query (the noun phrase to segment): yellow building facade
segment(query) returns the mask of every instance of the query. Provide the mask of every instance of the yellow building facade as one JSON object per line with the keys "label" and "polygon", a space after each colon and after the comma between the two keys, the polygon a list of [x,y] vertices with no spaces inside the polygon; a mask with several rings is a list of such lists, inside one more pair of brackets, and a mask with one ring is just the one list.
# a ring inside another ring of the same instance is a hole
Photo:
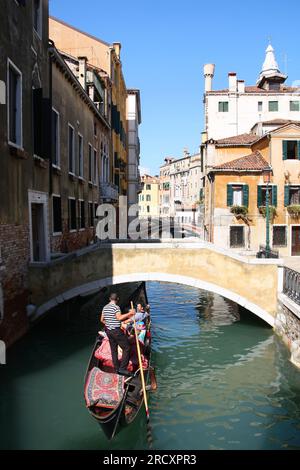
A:
{"label": "yellow building facade", "polygon": [[141,179],[142,190],[139,195],[139,218],[147,218],[149,217],[154,218],[159,218],[160,212],[160,208],[159,191],[160,181],[158,177],[153,177],[149,175],[143,175]]}
{"label": "yellow building facade", "polygon": [[117,42],[110,44],[78,29],[54,17],[49,17],[49,38],[54,41],[57,48],[62,51],[75,57],[86,57],[89,64],[91,64],[104,72],[109,78],[111,87],[108,91],[109,95],[107,98],[108,108],[108,114],[110,119],[111,129],[110,170],[111,182],[115,184],[119,189],[119,195],[127,195],[127,166],[128,154],[127,131],[126,108],[127,91],[122,69],[122,65],[120,57],[121,49],[121,44]]}
{"label": "yellow building facade", "polygon": [[258,251],[260,246],[266,244],[266,222],[265,213],[267,185],[264,181],[264,172],[270,168],[271,174],[271,179],[269,183],[270,209],[270,244],[273,249],[279,251],[280,256],[300,256],[300,124],[288,123],[262,136],[252,135],[252,142],[241,146],[237,146],[238,136],[232,139],[231,147],[228,138],[225,146],[221,143],[214,143],[214,149],[210,149],[214,161],[207,170],[205,208],[205,220],[207,239],[220,246],[241,251],[247,250],[254,253]]}

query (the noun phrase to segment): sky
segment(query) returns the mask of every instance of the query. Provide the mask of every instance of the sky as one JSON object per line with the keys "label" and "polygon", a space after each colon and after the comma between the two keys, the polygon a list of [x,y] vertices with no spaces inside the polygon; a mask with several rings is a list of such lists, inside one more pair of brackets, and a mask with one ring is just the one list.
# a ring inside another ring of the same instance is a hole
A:
{"label": "sky", "polygon": [[288,0],[286,6],[273,0],[257,3],[234,0],[214,0],[210,1],[192,0],[115,0],[111,2],[99,0],[50,0],[50,14],[110,43],[119,41],[122,45],[121,58],[127,88],[137,88],[141,90],[142,122],[140,128],[141,152],[141,165],[149,169],[151,174],[158,174],[165,156],[182,157],[184,147],[194,154],[198,150],[203,129],[203,93],[204,89],[203,68],[204,63],[214,63],[216,67],[213,88],[226,88],[228,84],[227,72],[236,72],[239,79],[244,79],[247,85],[254,85],[263,63],[266,49],[270,37],[281,71],[288,73],[287,85],[300,78],[300,56],[299,52],[300,32],[298,21],[300,14],[300,0]]}

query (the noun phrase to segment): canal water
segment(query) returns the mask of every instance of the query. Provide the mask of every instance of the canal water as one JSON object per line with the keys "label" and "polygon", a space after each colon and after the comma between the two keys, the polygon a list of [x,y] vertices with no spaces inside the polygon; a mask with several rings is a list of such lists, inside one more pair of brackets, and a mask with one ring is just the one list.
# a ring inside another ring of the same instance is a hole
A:
{"label": "canal water", "polygon": [[[289,353],[269,327],[249,312],[237,310],[237,306],[218,296],[193,288],[172,284],[149,282],[146,287],[152,308],[153,342],[153,361],[156,367],[158,390],[150,394],[150,408],[154,445],[156,449],[300,449],[300,373],[289,361]],[[108,442],[99,427],[86,410],[83,395],[83,378],[97,329],[98,316],[96,311],[85,311],[78,302],[70,309],[53,313],[35,326],[29,334],[8,352],[7,365],[0,368],[0,449],[147,449],[145,417],[143,411],[131,426],[117,436],[113,442]]]}

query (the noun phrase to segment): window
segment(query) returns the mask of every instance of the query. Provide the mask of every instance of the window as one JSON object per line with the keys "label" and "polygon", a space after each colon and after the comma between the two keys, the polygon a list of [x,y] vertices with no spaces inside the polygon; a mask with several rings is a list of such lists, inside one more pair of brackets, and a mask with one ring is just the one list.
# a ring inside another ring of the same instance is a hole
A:
{"label": "window", "polygon": [[243,205],[243,190],[242,186],[233,186],[233,205],[237,205],[239,206]]}
{"label": "window", "polygon": [[147,213],[150,213],[150,206],[147,206]]}
{"label": "window", "polygon": [[69,123],[68,128],[68,148],[69,168],[69,173],[74,174],[75,174],[75,154],[74,129]]}
{"label": "window", "polygon": [[53,195],[53,234],[57,234],[62,232],[62,222],[61,203],[61,198],[62,197]]}
{"label": "window", "polygon": [[78,134],[78,176],[83,177],[83,139],[82,135]]}
{"label": "window", "polygon": [[274,112],[278,111],[278,101],[269,101],[269,112]]}
{"label": "window", "polygon": [[[257,191],[257,207],[266,206],[267,187],[265,186],[258,186]],[[275,185],[270,185],[269,188],[269,204],[275,206],[273,207],[277,207],[277,186]]]}
{"label": "window", "polygon": [[228,112],[229,108],[229,103],[224,101],[225,102],[219,102],[218,104],[218,108],[219,112]]}
{"label": "window", "polygon": [[[267,189],[266,187],[262,187],[261,190],[261,204],[262,206],[266,206]],[[272,200],[272,187],[269,187],[269,204],[271,204]]]}
{"label": "window", "polygon": [[89,160],[88,163],[89,171],[89,182],[92,182],[92,147],[90,143],[89,146],[88,156]]}
{"label": "window", "polygon": [[93,204],[94,203],[90,202],[88,204],[88,219],[89,227],[93,227],[94,225],[94,211]]}
{"label": "window", "polygon": [[290,101],[290,111],[300,111],[300,101]]}
{"label": "window", "polygon": [[262,112],[263,108],[263,103],[264,102],[260,101],[258,103],[258,112]]}
{"label": "window", "polygon": [[43,92],[42,88],[32,89],[32,116],[33,134],[33,138],[34,154],[41,157],[43,154],[43,137],[42,132],[43,132],[42,128],[43,116]]}
{"label": "window", "polygon": [[146,201],[151,201],[151,196],[149,195],[146,196]]}
{"label": "window", "polygon": [[230,229],[230,246],[231,248],[244,247],[244,227],[242,226],[231,226]]}
{"label": "window", "polygon": [[59,118],[59,114],[53,107],[52,110],[52,160],[52,164],[58,167],[60,166],[60,135],[59,122],[60,122]]}
{"label": "window", "polygon": [[68,203],[69,201],[68,214],[69,226],[69,230],[75,230],[77,229],[76,216],[76,200],[72,198],[69,198]]}
{"label": "window", "polygon": [[22,147],[22,77],[21,73],[14,65],[9,59],[8,62],[8,75],[7,79],[8,83],[8,137],[9,143],[13,144],[17,146]]}
{"label": "window", "polygon": [[248,207],[249,201],[249,186],[244,184],[228,184],[227,187],[227,205],[228,207],[235,206],[244,206]]}
{"label": "window", "polygon": [[146,184],[146,190],[151,190],[151,184]]}
{"label": "window", "polygon": [[93,161],[92,178],[93,184],[97,185],[97,151],[98,150],[94,149],[93,156]]}
{"label": "window", "polygon": [[41,39],[42,35],[42,1],[40,0],[34,0],[33,3],[33,25],[34,29],[40,37]]}
{"label": "window", "polygon": [[283,141],[283,160],[292,159],[300,159],[300,141],[289,140],[287,141]]}
{"label": "window", "polygon": [[79,217],[79,229],[84,229],[85,227],[85,205],[84,200],[80,200],[78,201]]}
{"label": "window", "polygon": [[286,227],[285,225],[279,226],[275,226],[277,225],[273,226],[273,241],[272,245],[275,246],[282,246],[282,247],[287,245],[287,232]]}
{"label": "window", "polygon": [[289,191],[288,205],[299,205],[300,203],[300,187],[298,186],[290,186],[288,187]]}

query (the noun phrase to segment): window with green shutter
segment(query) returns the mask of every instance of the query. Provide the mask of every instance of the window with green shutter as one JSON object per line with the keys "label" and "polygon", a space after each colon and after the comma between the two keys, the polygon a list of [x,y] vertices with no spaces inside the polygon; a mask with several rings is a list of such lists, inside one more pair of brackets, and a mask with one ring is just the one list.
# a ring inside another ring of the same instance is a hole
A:
{"label": "window with green shutter", "polygon": [[227,187],[227,206],[232,206],[233,204],[233,186],[230,184],[228,184]]}
{"label": "window with green shutter", "polygon": [[218,103],[218,111],[221,112],[228,112],[229,108],[229,104],[228,101],[223,101]]}
{"label": "window with green shutter", "polygon": [[284,140],[283,139],[282,144],[283,160],[287,160],[287,142],[288,141]]}
{"label": "window with green shutter", "polygon": [[258,185],[257,188],[257,207],[263,206],[262,205],[262,187]]}
{"label": "window with green shutter", "polygon": [[289,185],[285,185],[284,190],[284,205],[285,207],[289,205]]}
{"label": "window with green shutter", "polygon": [[[258,189],[257,196],[257,205],[258,207],[262,206],[262,207],[266,206],[267,192],[267,186],[265,185],[260,185],[256,188]],[[269,185],[269,205],[274,205],[276,208],[277,204],[277,186],[273,185]]]}
{"label": "window with green shutter", "polygon": [[243,185],[243,205],[247,207],[249,206],[249,186],[247,185]]}
{"label": "window with green shutter", "polygon": [[272,187],[272,193],[271,204],[275,207],[277,207],[277,187],[278,186],[274,185]]}
{"label": "window with green shutter", "polygon": [[269,112],[274,112],[278,111],[278,101],[269,101],[268,106],[269,104]]}
{"label": "window with green shutter", "polygon": [[300,111],[300,101],[290,101],[290,111]]}
{"label": "window with green shutter", "polygon": [[294,140],[283,140],[283,160],[294,160],[296,159],[300,160],[300,141]]}
{"label": "window with green shutter", "polygon": [[299,205],[300,203],[300,187],[292,185],[293,186],[289,186],[289,192],[288,205]]}

